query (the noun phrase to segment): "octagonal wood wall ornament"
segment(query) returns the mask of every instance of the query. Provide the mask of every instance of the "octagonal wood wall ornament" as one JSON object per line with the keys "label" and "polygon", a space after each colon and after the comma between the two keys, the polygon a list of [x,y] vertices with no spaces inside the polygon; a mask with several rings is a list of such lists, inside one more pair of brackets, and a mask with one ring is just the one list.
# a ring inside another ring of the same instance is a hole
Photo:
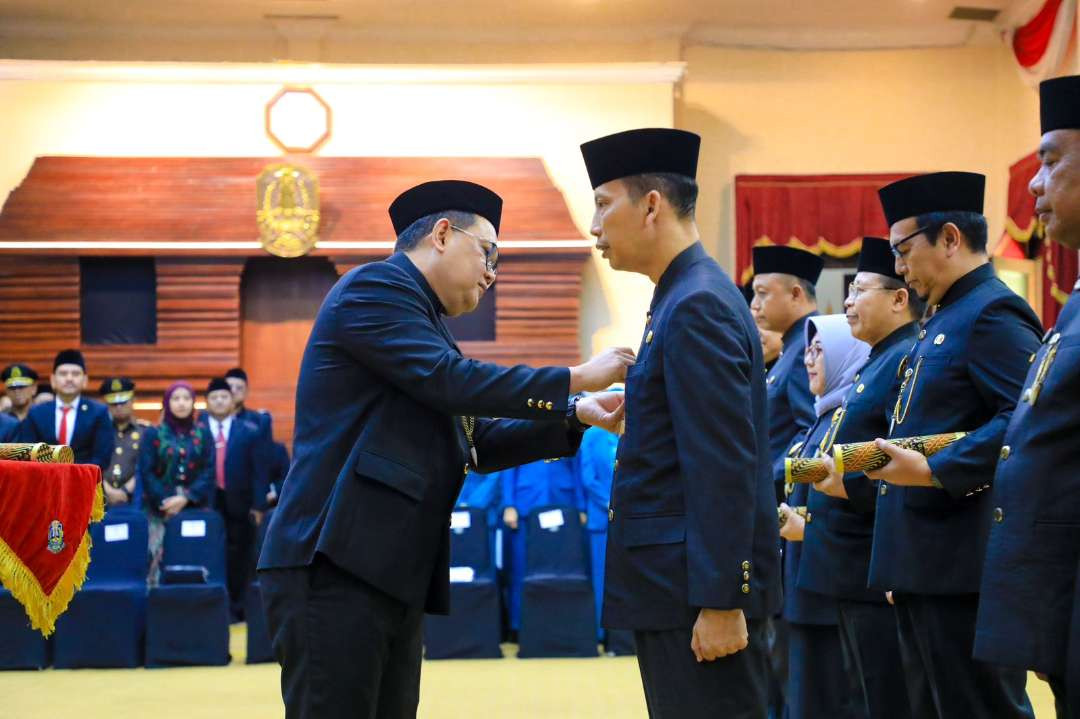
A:
{"label": "octagonal wood wall ornament", "polygon": [[332,125],[332,110],[322,97],[310,87],[285,86],[278,91],[265,107],[265,129],[268,137],[284,152],[290,154],[310,154],[315,152],[331,137]]}

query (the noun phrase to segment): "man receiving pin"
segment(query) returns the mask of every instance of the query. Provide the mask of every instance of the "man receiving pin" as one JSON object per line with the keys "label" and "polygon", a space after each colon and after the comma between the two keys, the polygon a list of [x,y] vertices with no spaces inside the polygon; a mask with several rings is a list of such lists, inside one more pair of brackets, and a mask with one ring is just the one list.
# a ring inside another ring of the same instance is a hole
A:
{"label": "man receiving pin", "polygon": [[933,309],[901,367],[901,387],[891,415],[891,438],[964,431],[967,436],[929,458],[917,452],[895,447],[878,438],[878,446],[892,458],[884,468],[867,474],[880,481],[868,585],[875,590],[894,593],[901,652],[913,716],[938,718],[1031,717],[1023,670],[1009,671],[972,659],[979,586],[990,515],[990,491],[1003,436],[1042,329],[1030,306],[997,278],[986,254],[986,221],[982,214],[985,177],[968,172],[944,172],[907,178],[884,187],[879,193],[888,224],[896,271]]}
{"label": "man receiving pin", "polygon": [[646,274],[656,285],[637,361],[626,373],[626,428],[618,446],[610,507],[602,620],[606,629],[633,629],[649,715],[654,718],[765,717],[767,702],[767,651],[763,621],[779,607],[778,532],[770,469],[764,365],[760,339],[741,292],[701,246],[694,218],[697,189],[695,178],[700,138],[692,133],[667,129],[641,129],[603,137],[581,146],[596,205],[591,230],[598,248],[614,269]]}

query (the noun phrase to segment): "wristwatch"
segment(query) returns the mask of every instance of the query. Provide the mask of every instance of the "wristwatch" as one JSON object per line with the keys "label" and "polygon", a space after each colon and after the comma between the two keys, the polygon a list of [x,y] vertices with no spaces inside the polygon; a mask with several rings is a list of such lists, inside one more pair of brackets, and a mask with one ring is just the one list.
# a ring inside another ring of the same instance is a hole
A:
{"label": "wristwatch", "polygon": [[568,429],[583,433],[588,429],[589,425],[584,423],[578,418],[576,409],[578,400],[585,396],[581,394],[571,396],[568,402],[568,407],[565,418]]}

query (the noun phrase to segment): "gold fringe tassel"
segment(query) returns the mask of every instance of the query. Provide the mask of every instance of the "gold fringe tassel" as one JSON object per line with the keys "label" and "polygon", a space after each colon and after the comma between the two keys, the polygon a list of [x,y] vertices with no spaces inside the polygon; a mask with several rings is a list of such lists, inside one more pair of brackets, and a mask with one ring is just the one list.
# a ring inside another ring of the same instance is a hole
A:
{"label": "gold fringe tassel", "polygon": [[[67,608],[76,591],[81,589],[89,566],[92,543],[88,528],[65,572],[50,594],[46,595],[36,577],[8,545],[0,538],[0,581],[24,607],[33,628],[41,632],[45,638],[54,633],[56,620]],[[98,483],[90,515],[90,522],[102,521],[104,515],[104,500],[102,487]]]}

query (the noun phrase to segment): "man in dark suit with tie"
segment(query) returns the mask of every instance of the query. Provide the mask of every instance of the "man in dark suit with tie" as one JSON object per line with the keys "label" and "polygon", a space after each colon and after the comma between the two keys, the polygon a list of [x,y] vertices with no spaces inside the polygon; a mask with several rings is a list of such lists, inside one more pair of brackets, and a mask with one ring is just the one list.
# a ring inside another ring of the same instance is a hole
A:
{"label": "man in dark suit with tie", "polygon": [[226,570],[232,618],[236,621],[242,620],[245,594],[254,563],[253,552],[256,528],[261,522],[267,506],[268,468],[264,440],[260,428],[234,413],[234,394],[224,378],[212,378],[206,390],[207,411],[199,415],[199,422],[207,427],[215,444],[215,475],[216,488],[213,506],[223,516],[226,532]]}
{"label": "man in dark suit with tie", "polygon": [[[1080,717],[1080,456],[1080,282],[1076,283],[1053,328],[1045,334],[1041,347],[1032,355],[1020,399],[1006,430],[998,461],[989,510],[992,519],[983,572],[974,651],[975,658],[1003,666],[1037,671],[1048,679],[1055,697],[1059,719]],[[1045,225],[1047,239],[1074,250],[1080,249],[1080,75],[1045,81],[1040,87],[1042,136],[1039,151],[1041,167],[1030,183],[1039,220]]]}
{"label": "man in dark suit with tie", "polygon": [[[247,372],[242,367],[235,367],[228,370],[225,375],[225,379],[233,394],[236,416],[257,426],[264,440],[268,443],[273,442],[272,418],[271,414],[265,410],[254,410],[247,407],[246,402],[249,390],[249,382]],[[264,448],[268,454],[272,451],[270,447]]]}
{"label": "man in dark suit with tie", "polygon": [[16,434],[18,442],[41,442],[71,445],[76,463],[98,465],[105,472],[111,464],[114,447],[114,435],[112,423],[107,407],[102,403],[81,397],[88,380],[84,355],[76,349],[68,349],[56,354],[51,382],[56,401],[35,405],[20,426]]}
{"label": "man in dark suit with tie", "polygon": [[668,129],[640,129],[599,138],[581,146],[596,205],[591,231],[601,252],[614,269],[646,274],[656,285],[636,363],[626,372],[626,427],[617,450],[611,497],[602,616],[605,628],[633,630],[648,711],[653,718],[693,719],[697,717],[764,718],[767,710],[768,653],[764,621],[780,607],[778,522],[771,474],[764,362],[759,334],[741,291],[701,246],[694,215],[697,196],[696,173],[700,138],[693,133]]}
{"label": "man in dark suit with tie", "polygon": [[884,468],[866,474],[880,482],[868,585],[874,590],[893,592],[904,672],[914,717],[962,717],[978,718],[1032,717],[1023,670],[1008,670],[972,659],[981,574],[991,516],[990,491],[1003,437],[1019,396],[1031,355],[1038,349],[1041,326],[1028,304],[997,278],[986,254],[987,226],[982,212],[985,177],[972,172],[943,172],[906,178],[879,190],[899,274],[933,308],[902,364],[900,390],[891,414],[890,438],[967,431],[967,436],[930,457],[876,440],[891,459]]}
{"label": "man in dark suit with tie", "polygon": [[316,318],[302,362],[297,394],[306,398],[297,411],[293,462],[267,532],[259,565],[261,586],[276,657],[282,664],[282,690],[288,718],[376,717],[383,719],[415,716],[419,695],[422,613],[448,611],[450,515],[467,471],[489,472],[536,460],[575,454],[586,421],[614,426],[622,416],[622,398],[615,393],[571,398],[577,392],[602,390],[623,377],[634,356],[631,350],[611,350],[577,367],[507,368],[463,357],[442,318],[472,311],[496,277],[502,198],[484,187],[463,181],[427,182],[401,194],[389,208],[398,243],[394,256],[350,270],[329,292]]}

